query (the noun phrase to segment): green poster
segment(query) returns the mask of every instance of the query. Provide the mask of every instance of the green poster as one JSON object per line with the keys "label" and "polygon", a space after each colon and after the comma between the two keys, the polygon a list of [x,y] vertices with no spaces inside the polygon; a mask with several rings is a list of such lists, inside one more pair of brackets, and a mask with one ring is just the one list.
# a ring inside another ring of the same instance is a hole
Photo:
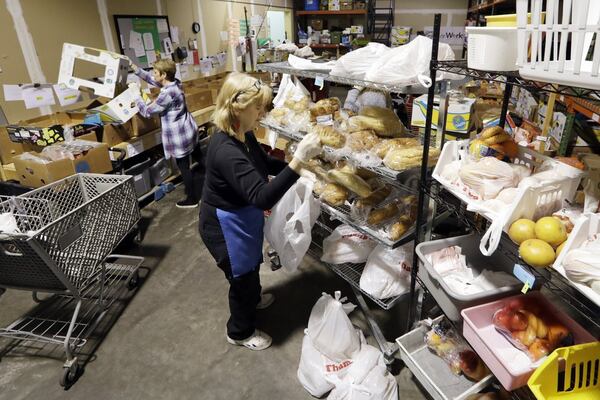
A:
{"label": "green poster", "polygon": [[[143,18],[133,18],[132,25],[133,31],[140,33],[142,36],[143,41],[145,50],[148,51],[160,52],[161,47],[159,34],[157,26],[155,19]],[[138,58],[142,62],[146,62],[150,67],[151,61],[150,63],[146,56],[143,56]]]}

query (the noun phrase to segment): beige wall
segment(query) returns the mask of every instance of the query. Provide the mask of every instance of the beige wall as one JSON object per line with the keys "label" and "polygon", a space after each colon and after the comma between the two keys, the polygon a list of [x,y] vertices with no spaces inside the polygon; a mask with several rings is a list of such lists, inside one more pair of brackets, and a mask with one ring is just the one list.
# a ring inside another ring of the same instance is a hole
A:
{"label": "beige wall", "polygon": [[[103,49],[108,48],[104,36],[97,0],[20,0],[25,21],[32,36],[34,46],[48,84],[56,82],[60,63],[62,44],[68,42]],[[201,34],[194,35],[191,28],[193,22],[199,22],[206,36],[207,54],[212,55],[228,49],[228,43],[220,41],[220,31],[228,31],[228,18],[244,18],[244,5],[213,0],[159,0],[163,15],[168,15],[170,24],[179,27],[180,45],[187,45],[188,38],[197,38],[201,56],[202,48]],[[0,35],[2,42],[0,49],[0,84],[31,83],[12,18],[7,9],[6,1],[1,1],[0,6]],[[117,52],[119,48],[113,18],[113,14],[158,15],[157,0],[104,0],[107,9],[110,41]],[[40,109],[27,110],[22,102],[5,102],[2,94],[0,103],[10,124],[40,115]],[[287,10],[287,28],[290,35],[292,27],[292,15],[290,11],[279,7],[292,4],[291,0],[274,0],[272,10]],[[248,18],[252,16],[252,7],[255,14],[265,15],[266,6],[247,4]],[[188,80],[200,76],[200,72],[194,72],[194,66],[188,66]],[[228,65],[213,73],[233,69],[231,56],[227,56]],[[203,18],[199,18],[198,1],[201,2]],[[57,111],[62,108],[53,105],[52,110]],[[266,0],[255,0],[264,4]]]}
{"label": "beige wall", "polygon": [[467,12],[468,0],[429,0],[425,1],[419,0],[396,0],[395,21],[395,25],[404,26],[411,26],[415,30],[423,30],[424,27],[433,25],[433,13],[442,13],[442,26],[464,26]]}

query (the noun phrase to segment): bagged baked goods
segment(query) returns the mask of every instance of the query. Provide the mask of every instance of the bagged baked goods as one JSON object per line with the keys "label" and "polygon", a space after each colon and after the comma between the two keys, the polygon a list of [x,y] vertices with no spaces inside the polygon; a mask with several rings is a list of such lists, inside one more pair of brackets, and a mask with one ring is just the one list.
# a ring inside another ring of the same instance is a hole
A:
{"label": "bagged baked goods", "polygon": [[393,218],[400,213],[400,208],[396,202],[392,202],[386,206],[372,210],[369,214],[367,219],[367,223],[371,225],[378,225],[383,223]]}
{"label": "bagged baked goods", "polygon": [[493,157],[485,157],[475,162],[464,165],[459,169],[459,176],[462,182],[479,194],[481,199],[486,200],[495,198],[505,188],[514,187],[518,184],[513,168],[507,163],[500,161]]}
{"label": "bagged baked goods", "polygon": [[306,163],[303,163],[303,167],[308,170],[314,173],[320,180],[326,183],[330,181],[329,180],[327,173],[332,168],[331,164],[323,162],[323,161],[317,158],[313,158]]}
{"label": "bagged baked goods", "polygon": [[331,125],[317,125],[312,128],[312,131],[318,134],[322,144],[333,148],[340,148],[344,146],[346,141],[345,136]]}
{"label": "bagged baked goods", "polygon": [[313,122],[317,122],[317,117],[322,116],[330,115],[332,120],[336,118],[336,112],[339,118],[339,111],[341,107],[339,98],[326,98],[318,101],[310,107],[311,121]]}
{"label": "bagged baked goods", "polygon": [[351,131],[355,131],[367,129],[373,129],[380,137],[397,137],[402,135],[405,131],[404,127],[398,117],[393,110],[381,107],[367,106],[361,109],[358,116],[349,118],[349,128]]}
{"label": "bagged baked goods", "polygon": [[333,206],[339,206],[343,205],[348,198],[349,194],[347,190],[342,186],[338,184],[334,183],[326,183],[320,195],[320,199]]}
{"label": "bagged baked goods", "polygon": [[369,150],[379,143],[380,140],[373,130],[368,129],[354,132],[349,135],[348,140],[348,144],[351,149],[358,152],[363,151]]}
{"label": "bagged baked goods", "polygon": [[335,169],[328,172],[328,178],[355,193],[360,197],[365,198],[371,195],[372,191],[370,185],[356,174],[340,170],[335,170]]}
{"label": "bagged baked goods", "polygon": [[390,240],[395,241],[400,239],[410,228],[414,223],[415,220],[410,218],[408,215],[401,215],[396,222],[392,223],[388,229],[388,236]]}
{"label": "bagged baked goods", "polygon": [[392,187],[389,185],[384,185],[384,186],[376,190],[369,196],[363,199],[357,199],[353,204],[353,206],[359,209],[366,209],[375,206],[380,203],[384,200],[390,195],[392,191]]}
{"label": "bagged baked goods", "polygon": [[289,109],[295,112],[299,112],[308,111],[310,102],[308,97],[303,96],[298,99],[290,98],[285,100],[284,105],[284,107]]}
{"label": "bagged baked goods", "polygon": [[[397,171],[412,168],[421,165],[422,160],[423,146],[414,146],[412,147],[407,147],[403,148],[399,147],[395,147],[389,150],[383,160],[384,165],[389,168]],[[436,162],[440,153],[439,149],[431,148],[429,152],[428,164],[431,166]]]}
{"label": "bagged baked goods", "polygon": [[288,114],[290,110],[286,108],[276,108],[272,110],[271,110],[269,114],[269,117],[278,125],[283,127],[287,126],[288,121],[287,118],[287,114]]}
{"label": "bagged baked goods", "polygon": [[395,138],[391,139],[383,139],[371,149],[379,158],[383,159],[386,155],[389,150],[396,147],[412,147],[419,146],[419,140],[415,138]]}
{"label": "bagged baked goods", "polygon": [[378,245],[369,256],[360,279],[360,289],[380,300],[400,295],[410,290],[410,272],[412,263],[413,251],[412,243],[393,249],[383,245]]}

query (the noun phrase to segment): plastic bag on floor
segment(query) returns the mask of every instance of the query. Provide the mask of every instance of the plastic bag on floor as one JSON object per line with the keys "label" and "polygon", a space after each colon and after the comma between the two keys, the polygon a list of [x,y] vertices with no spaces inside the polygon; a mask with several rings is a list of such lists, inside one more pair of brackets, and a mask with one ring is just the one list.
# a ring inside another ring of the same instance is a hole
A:
{"label": "plastic bag on floor", "polygon": [[[336,377],[340,379],[344,377],[352,364],[352,360],[343,360],[339,362],[335,362],[319,352],[314,346],[306,330],[302,345],[302,349],[300,361],[297,373],[297,377],[302,385],[312,396],[321,397],[333,389],[334,385],[330,380]],[[356,331],[360,338],[361,343],[366,342],[361,331]]]}
{"label": "plastic bag on floor", "polygon": [[335,298],[324,292],[312,308],[308,323],[307,334],[310,338],[315,348],[321,353],[331,360],[338,362],[351,358],[354,353],[361,349],[360,337],[347,315],[357,307],[350,303],[346,303],[347,298],[341,298],[341,292],[335,291]]}
{"label": "plastic bag on floor", "polygon": [[264,232],[267,240],[278,254],[283,268],[290,272],[295,271],[308,250],[311,242],[311,231],[320,213],[320,201],[314,198],[312,192],[314,183],[306,178],[301,178],[286,193],[273,208],[270,216],[266,222]]}
{"label": "plastic bag on floor", "polygon": [[367,293],[379,299],[384,299],[397,296],[407,292],[410,288],[410,272],[412,263],[413,249],[412,244],[408,244],[394,249],[382,245],[378,245],[369,256],[360,279],[360,288]]}
{"label": "plastic bag on floor", "polygon": [[321,259],[324,262],[333,264],[354,263],[362,263],[366,261],[369,255],[377,244],[367,236],[359,232],[350,226],[344,224],[337,227],[323,242],[323,253]]}
{"label": "plastic bag on floor", "polygon": [[331,376],[328,380],[336,386],[328,396],[328,400],[398,400],[398,387],[395,379],[388,371],[383,360],[383,357],[380,351],[374,347],[369,345],[363,345],[360,352],[356,353],[352,363],[344,377]]}

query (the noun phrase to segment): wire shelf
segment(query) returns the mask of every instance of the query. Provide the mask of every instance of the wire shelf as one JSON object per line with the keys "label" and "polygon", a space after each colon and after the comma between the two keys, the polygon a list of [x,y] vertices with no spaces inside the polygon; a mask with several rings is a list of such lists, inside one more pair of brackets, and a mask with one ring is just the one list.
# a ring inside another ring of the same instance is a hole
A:
{"label": "wire shelf", "polygon": [[288,74],[305,78],[321,78],[325,81],[333,82],[353,86],[358,86],[387,91],[394,93],[405,94],[411,94],[418,95],[427,93],[427,88],[420,86],[403,86],[393,85],[375,82],[330,75],[329,70],[303,70],[294,68],[287,62],[282,62],[258,64],[256,68],[260,71],[275,73]]}
{"label": "wire shelf", "polygon": [[432,61],[432,67],[436,70],[469,77],[475,79],[504,83],[508,83],[529,90],[536,92],[541,92],[554,93],[561,95],[592,100],[600,100],[600,91],[592,89],[565,86],[553,83],[534,81],[522,78],[517,71],[504,72],[492,71],[485,71],[468,68],[466,60],[456,60],[454,61]]}
{"label": "wire shelf", "polygon": [[[399,187],[410,188],[410,183],[402,183],[405,182],[410,182],[411,178],[420,173],[420,167],[411,168],[406,170],[398,171],[385,167],[383,164],[375,167],[361,165],[361,163],[351,156],[344,156],[342,158],[354,164],[358,164],[362,168],[375,173],[381,177],[386,178],[387,181]],[[295,131],[271,124],[265,121],[261,121],[262,126],[287,138],[296,141],[301,141],[306,133],[307,132]],[[326,146],[323,147],[324,152],[331,154],[336,150]]]}
{"label": "wire shelf", "polygon": [[[314,240],[313,236],[313,241],[309,250],[309,254],[321,263],[326,266],[357,290],[367,297],[384,310],[389,310],[402,299],[409,295],[406,293],[398,296],[385,299],[379,299],[363,291],[360,287],[360,278],[365,267],[365,263],[359,264],[352,263],[336,264],[332,264],[321,261],[322,251],[322,245],[320,240]],[[314,232],[316,237],[325,236],[324,233],[328,234],[332,232],[333,228],[325,222],[321,220],[317,220],[316,226],[321,229],[314,229],[313,231],[321,230],[321,232]]]}

